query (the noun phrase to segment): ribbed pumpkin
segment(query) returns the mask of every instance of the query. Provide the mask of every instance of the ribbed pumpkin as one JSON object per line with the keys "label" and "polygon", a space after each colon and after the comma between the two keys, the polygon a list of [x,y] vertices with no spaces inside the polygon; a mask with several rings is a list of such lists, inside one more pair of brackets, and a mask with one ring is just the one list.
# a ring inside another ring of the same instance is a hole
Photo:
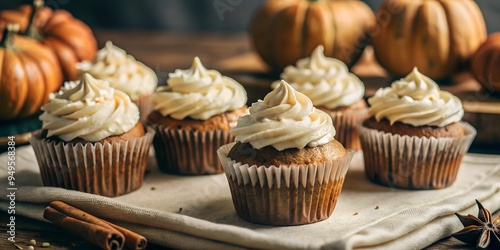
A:
{"label": "ribbed pumpkin", "polygon": [[8,120],[19,118],[27,117],[34,114],[40,110],[41,106],[47,102],[49,94],[58,90],[62,82],[62,74],[56,56],[50,48],[30,38],[15,34],[19,29],[19,25],[7,25],[0,42],[0,120]]}
{"label": "ribbed pumpkin", "polygon": [[402,76],[410,72],[415,66],[424,74],[432,78],[441,79],[449,77],[458,70],[464,67],[472,55],[486,38],[486,29],[483,16],[477,4],[471,0],[385,0],[377,12],[377,27],[374,31],[372,41],[376,57],[381,65],[394,75]]}
{"label": "ribbed pumpkin", "polygon": [[500,32],[496,32],[498,33],[491,34],[488,38],[478,49],[472,59],[471,66],[471,70],[476,79],[489,91],[496,91],[500,92]]}
{"label": "ribbed pumpkin", "polygon": [[311,52],[320,44],[324,45],[325,55],[339,59],[348,65],[353,65],[367,44],[367,31],[375,21],[373,11],[365,4],[357,0],[267,0],[254,14],[250,27],[250,36],[256,51],[261,57],[272,69],[281,70],[286,66],[293,64],[299,59],[310,56]]}
{"label": "ribbed pumpkin", "polygon": [[85,60],[92,60],[97,52],[97,42],[91,29],[81,21],[75,18],[68,12],[64,10],[53,10],[47,7],[43,7],[43,0],[35,0],[33,6],[27,5],[22,5],[16,10],[5,10],[0,12],[0,29],[4,27],[6,23],[16,23],[20,24],[22,32],[50,47],[56,54],[66,80],[73,80],[77,78],[76,63]]}

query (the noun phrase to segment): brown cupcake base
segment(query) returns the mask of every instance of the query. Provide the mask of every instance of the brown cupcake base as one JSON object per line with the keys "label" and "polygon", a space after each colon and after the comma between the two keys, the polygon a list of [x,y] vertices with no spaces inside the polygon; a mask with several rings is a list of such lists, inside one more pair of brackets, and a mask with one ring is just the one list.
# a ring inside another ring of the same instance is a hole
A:
{"label": "brown cupcake base", "polygon": [[218,174],[224,172],[217,156],[217,149],[223,145],[234,141],[234,136],[231,135],[229,131],[236,123],[239,117],[247,112],[246,106],[236,110],[227,112],[212,117],[206,120],[197,120],[189,118],[182,120],[177,120],[168,116],[164,117],[157,111],[153,111],[148,118],[148,122],[155,130],[156,134],[153,142],[159,169],[163,172],[172,174],[193,175]]}
{"label": "brown cupcake base", "polygon": [[42,131],[35,132],[32,136],[31,141],[39,166],[43,184],[45,186],[59,187],[94,194],[113,197],[132,192],[142,186],[150,148],[155,132],[149,128],[143,136],[124,140],[115,140],[103,142],[75,142],[67,143],[51,139],[44,138]]}
{"label": "brown cupcake base", "polygon": [[340,159],[349,153],[338,140],[333,140],[328,143],[315,147],[309,147],[307,146],[301,149],[294,148],[286,149],[280,151],[271,146],[267,146],[260,149],[254,149],[250,143],[246,143],[236,142],[236,143],[228,154],[228,157],[236,161],[244,164],[262,166],[260,165],[267,166],[293,165],[300,164],[316,164]]}
{"label": "brown cupcake base", "polygon": [[222,130],[218,130],[202,132],[193,130],[175,129],[167,128],[160,125],[153,125],[156,133],[153,143],[155,150],[158,167],[162,172],[166,173],[186,175],[196,175],[215,174],[222,173],[223,169],[217,157],[217,149],[223,145],[233,141],[234,138],[229,131]]}
{"label": "brown cupcake base", "polygon": [[[456,179],[460,164],[464,155],[462,154],[450,159],[443,160],[425,159],[420,158],[416,159],[392,159],[392,156],[384,157],[369,155],[364,160],[375,162],[376,166],[368,166],[365,170],[366,177],[373,182],[384,186],[403,189],[416,190],[428,190],[445,188],[453,184]],[[384,163],[390,163],[387,165]]]}
{"label": "brown cupcake base", "polygon": [[352,158],[354,151],[350,150],[345,154],[325,162],[320,162],[305,164],[283,164],[278,166],[250,165],[239,162],[227,157],[235,143],[223,146],[217,151],[229,184],[233,203],[238,216],[250,222],[267,225],[285,226],[306,224],[321,221],[330,217],[333,212],[343,185],[344,180]]}
{"label": "brown cupcake base", "polygon": [[363,122],[363,126],[388,133],[411,136],[424,137],[434,137],[438,138],[449,137],[460,137],[464,136],[464,130],[462,125],[458,122],[452,123],[448,125],[443,127],[431,126],[414,126],[406,124],[399,122],[395,122],[392,126],[387,119],[383,119],[379,121],[372,117]]}
{"label": "brown cupcake base", "polygon": [[140,114],[140,121],[145,124],[147,123],[147,119],[149,114],[153,111],[154,106],[151,99],[152,99],[152,95],[150,94],[132,100],[132,102],[133,102],[138,106]]}
{"label": "brown cupcake base", "polygon": [[453,184],[456,179],[459,168],[463,157],[466,153],[475,136],[476,132],[474,128],[466,123],[458,123],[466,135],[455,137],[423,137],[403,135],[388,133],[363,126],[360,127],[360,136],[363,152],[365,169],[365,173],[368,179],[375,183],[394,188],[415,190],[438,189],[444,188]]}
{"label": "brown cupcake base", "polygon": [[254,186],[247,184],[243,186],[237,184],[237,180],[228,178],[233,204],[238,215],[242,218],[250,222],[259,224],[279,226],[283,226],[307,224],[321,221],[330,217],[334,210],[344,182],[344,178],[332,182],[320,184],[294,187],[296,186],[277,188],[275,185],[270,188],[266,185],[262,187],[259,185]]}
{"label": "brown cupcake base", "polygon": [[213,116],[205,120],[198,120],[187,117],[182,120],[178,120],[173,118],[169,116],[163,116],[159,111],[154,111],[148,115],[148,124],[155,124],[160,125],[166,128],[175,129],[194,130],[204,132],[208,131],[221,130],[229,130],[236,125],[237,121],[240,116],[244,115],[248,112],[248,108],[245,106],[239,109],[225,112],[221,114]]}
{"label": "brown cupcake base", "polygon": [[361,100],[348,107],[342,107],[334,110],[330,110],[324,107],[320,106],[317,108],[325,112],[332,118],[333,126],[335,127],[336,131],[335,139],[337,140],[348,149],[358,150],[361,149],[359,138],[358,128],[361,123],[370,116],[367,108],[365,100]]}

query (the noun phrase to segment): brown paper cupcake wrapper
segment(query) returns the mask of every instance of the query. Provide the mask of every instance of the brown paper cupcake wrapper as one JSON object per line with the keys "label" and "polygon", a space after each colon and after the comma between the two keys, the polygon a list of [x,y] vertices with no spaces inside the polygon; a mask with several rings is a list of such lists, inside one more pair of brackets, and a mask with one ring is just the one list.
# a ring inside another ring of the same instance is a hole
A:
{"label": "brown paper cupcake wrapper", "polygon": [[234,141],[234,138],[229,131],[218,130],[202,132],[193,130],[177,129],[166,128],[160,125],[153,125],[156,131],[156,135],[153,142],[159,169],[165,173],[192,175],[215,174],[224,172],[217,156],[217,149],[223,145]]}
{"label": "brown paper cupcake wrapper", "polygon": [[154,104],[152,102],[152,95],[146,95],[148,96],[144,96],[137,99],[133,99],[132,102],[133,102],[139,107],[140,117],[140,121],[144,124],[146,124],[148,115],[152,112],[154,108]]}
{"label": "brown paper cupcake wrapper", "polygon": [[312,223],[327,219],[332,214],[342,188],[345,176],[349,167],[354,151],[349,150],[349,154],[337,161],[328,162],[321,164],[272,166],[268,167],[244,164],[231,160],[227,155],[234,143],[223,146],[217,151],[230,187],[233,202],[236,212],[241,218],[254,223],[270,225],[296,225]]}
{"label": "brown paper cupcake wrapper", "polygon": [[146,134],[142,137],[119,142],[91,143],[67,143],[50,140],[41,137],[41,131],[38,131],[33,134],[30,140],[34,150],[39,166],[42,179],[44,186],[60,187],[104,196],[113,197],[125,194],[133,191],[139,188],[143,182],[149,150],[153,139],[154,131],[149,127]]}
{"label": "brown paper cupcake wrapper", "polygon": [[476,134],[476,130],[468,123],[462,122],[462,125],[465,131],[465,136],[457,138],[449,138],[422,137],[392,134],[360,126],[359,130],[361,142],[363,150],[366,176],[373,182],[390,187],[408,189],[438,189],[447,187],[454,183],[463,157],[467,151]]}
{"label": "brown paper cupcake wrapper", "polygon": [[361,149],[361,145],[359,139],[358,127],[362,122],[370,116],[367,108],[361,109],[354,109],[343,111],[332,111],[321,109],[332,117],[333,124],[336,130],[335,138],[348,149],[358,150]]}

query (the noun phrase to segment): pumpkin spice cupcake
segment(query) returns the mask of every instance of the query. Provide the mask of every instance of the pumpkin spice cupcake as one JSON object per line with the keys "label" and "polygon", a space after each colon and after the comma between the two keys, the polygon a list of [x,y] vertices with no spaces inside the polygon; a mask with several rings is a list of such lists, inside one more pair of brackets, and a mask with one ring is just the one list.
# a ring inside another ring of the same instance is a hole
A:
{"label": "pumpkin spice cupcake", "polygon": [[[330,115],[337,130],[336,139],[340,142],[347,148],[356,150],[360,149],[359,137],[357,128],[368,116],[366,103],[363,98],[365,91],[364,83],[355,75],[349,72],[347,67],[342,61],[332,58],[325,57],[323,45],[319,45],[312,53],[310,57],[301,59],[297,61],[296,66],[291,65],[286,67],[280,77],[289,83],[293,88],[309,97],[312,101],[315,107],[324,111]],[[281,82],[277,81],[270,85],[275,89]]]}
{"label": "pumpkin spice cupcake", "polygon": [[159,88],[152,98],[155,110],[148,116],[148,123],[156,129],[156,135],[154,141],[154,145],[159,168],[164,172],[169,173],[194,175],[205,174],[214,174],[224,172],[218,160],[216,151],[221,146],[235,140],[229,132],[236,123],[238,118],[247,112],[246,103],[247,99],[245,89],[237,82],[229,77],[223,76],[215,70],[207,70],[201,63],[200,59],[196,56],[190,69],[184,70],[177,69],[174,73],[169,74],[168,86]]}
{"label": "pumpkin spice cupcake", "polygon": [[471,125],[461,121],[464,112],[461,101],[455,96],[448,92],[440,90],[438,85],[433,80],[414,69],[408,76],[392,83],[390,87],[379,89],[368,101],[371,106],[368,112],[374,116],[363,122],[360,128],[360,137],[364,158],[366,175],[373,182],[392,187],[410,189],[436,189],[448,187],[455,182],[461,161],[475,137],[476,131]]}
{"label": "pumpkin spice cupcake", "polygon": [[76,190],[89,193],[112,197],[128,193],[137,189],[142,185],[149,151],[155,132],[151,129],[145,129],[139,119],[139,112],[138,108],[125,93],[110,87],[108,82],[96,79],[85,73],[79,81],[65,83],[63,87],[58,92],[51,95],[49,103],[42,107],[43,112],[40,118],[43,123],[42,130],[35,132],[30,139],[38,162],[44,185]]}
{"label": "pumpkin spice cupcake", "polygon": [[87,73],[91,74],[95,78],[108,81],[112,87],[126,93],[139,107],[142,122],[146,121],[147,116],[153,110],[150,98],[158,84],[158,79],[156,73],[151,69],[128,54],[122,49],[114,45],[111,41],[107,41],[104,47],[98,51],[96,56],[93,61],[85,61],[77,64],[77,68],[80,74]]}
{"label": "pumpkin spice cupcake", "polygon": [[270,225],[297,225],[311,223],[327,219],[332,214],[343,185],[344,179],[354,152],[346,150],[341,143],[334,139],[335,131],[331,117],[323,111],[314,108],[310,98],[296,91],[283,80],[282,83],[262,100],[255,103],[249,108],[250,114],[241,117],[231,133],[236,136],[236,142],[221,147],[218,151],[230,188],[235,209],[240,217],[251,222]]}

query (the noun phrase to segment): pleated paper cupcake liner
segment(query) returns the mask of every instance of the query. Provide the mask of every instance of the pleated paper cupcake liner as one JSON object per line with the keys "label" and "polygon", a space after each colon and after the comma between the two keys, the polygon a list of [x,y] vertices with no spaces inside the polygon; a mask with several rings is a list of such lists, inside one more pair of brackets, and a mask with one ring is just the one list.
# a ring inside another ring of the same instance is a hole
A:
{"label": "pleated paper cupcake liner", "polygon": [[88,193],[112,197],[118,196],[129,193],[137,189],[142,185],[147,162],[148,155],[154,135],[154,131],[149,127],[143,137],[118,142],[92,143],[94,142],[80,143],[72,143],[58,142],[48,139],[42,138],[40,130],[36,132],[31,136],[31,141],[39,166],[42,179],[43,185],[75,190]]}
{"label": "pleated paper cupcake liner", "polygon": [[368,111],[367,107],[362,109],[355,109],[343,111],[333,111],[321,109],[331,116],[336,132],[335,139],[345,146],[347,149],[360,150],[361,146],[359,138],[358,127],[363,121],[369,117]]}
{"label": "pleated paper cupcake liner", "polygon": [[218,174],[223,172],[222,167],[217,157],[217,149],[223,145],[234,141],[234,138],[229,131],[221,130],[216,130],[203,132],[194,130],[176,129],[167,128],[160,125],[153,125],[156,131],[156,135],[153,142],[159,169],[166,173],[190,175]]}
{"label": "pleated paper cupcake liner", "polygon": [[408,136],[406,135],[402,136],[360,126],[360,137],[363,151],[366,176],[373,182],[389,187],[407,189],[439,189],[447,187],[453,184],[456,179],[459,168],[463,157],[469,148],[476,134],[476,130],[468,123],[462,122],[461,124],[466,134],[462,137],[448,137],[444,138]]}
{"label": "pleated paper cupcake liner", "polygon": [[268,167],[244,164],[230,160],[227,156],[234,143],[223,146],[217,151],[228,181],[235,210],[240,217],[250,222],[268,225],[298,225],[312,223],[324,220],[330,217],[333,212],[344,182],[354,151],[350,150],[348,154],[336,161],[326,162],[321,164],[272,166]]}
{"label": "pleated paper cupcake liner", "polygon": [[152,102],[152,95],[146,95],[148,96],[144,96],[137,99],[133,99],[132,101],[139,107],[140,117],[140,121],[144,124],[146,124],[148,115],[152,112],[154,108],[154,104]]}

